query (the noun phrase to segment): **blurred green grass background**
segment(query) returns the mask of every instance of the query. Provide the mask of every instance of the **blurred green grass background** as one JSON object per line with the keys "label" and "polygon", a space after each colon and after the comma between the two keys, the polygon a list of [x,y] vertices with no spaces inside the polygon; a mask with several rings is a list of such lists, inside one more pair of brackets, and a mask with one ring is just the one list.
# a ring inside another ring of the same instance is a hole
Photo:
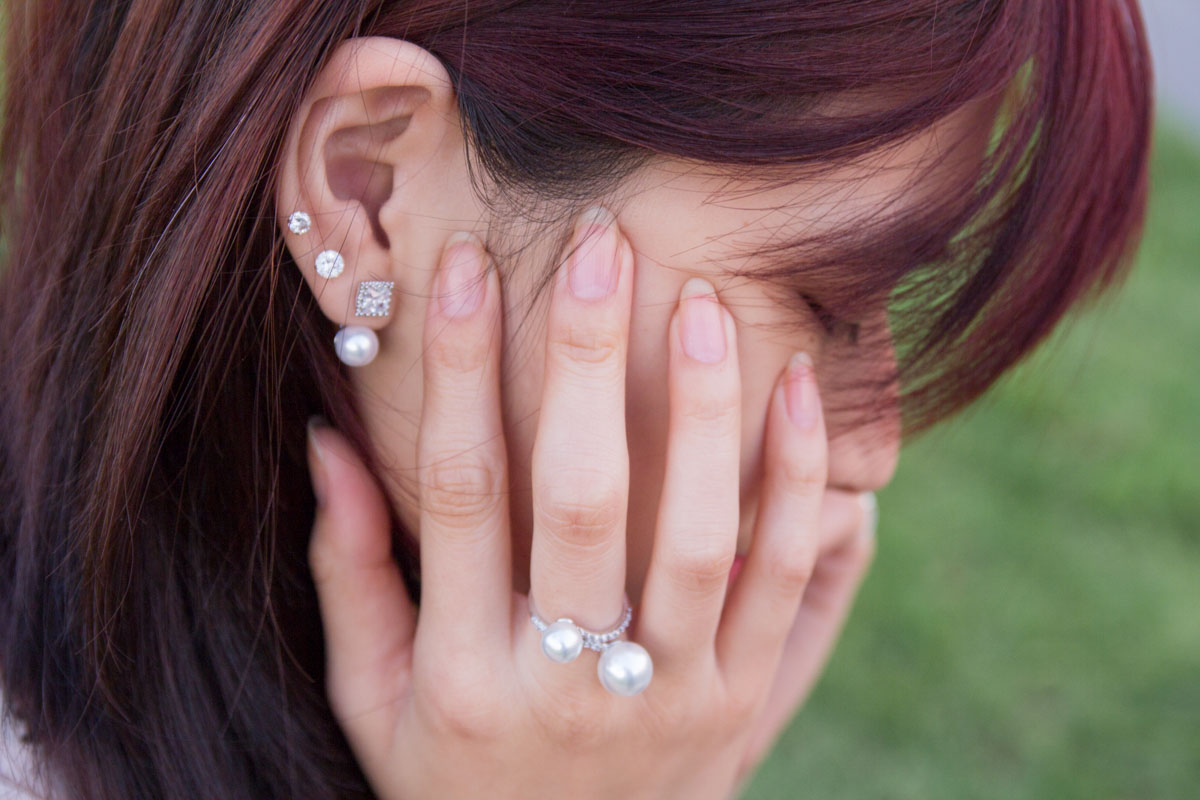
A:
{"label": "blurred green grass background", "polygon": [[894,482],[879,494],[880,521],[877,559],[823,680],[744,795],[749,800],[788,798],[1006,798],[1100,799],[1200,798],[1200,342],[1200,144],[1167,123],[1155,139],[1150,216],[1137,264],[1124,290],[1079,315],[971,411],[905,448]]}

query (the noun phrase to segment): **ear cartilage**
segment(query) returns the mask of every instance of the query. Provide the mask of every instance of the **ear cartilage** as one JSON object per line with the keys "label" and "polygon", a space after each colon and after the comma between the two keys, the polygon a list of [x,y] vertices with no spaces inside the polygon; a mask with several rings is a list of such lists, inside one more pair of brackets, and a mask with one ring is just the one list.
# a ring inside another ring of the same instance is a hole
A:
{"label": "ear cartilage", "polygon": [[295,211],[289,216],[288,223],[289,229],[294,233],[300,235],[307,233],[311,228],[311,219],[309,215],[302,211]]}
{"label": "ear cartilage", "polygon": [[355,315],[361,317],[383,317],[389,315],[392,294],[394,287],[394,281],[364,281],[359,283],[356,299]]}
{"label": "ear cartilage", "polygon": [[332,279],[337,277],[343,272],[345,265],[342,255],[337,250],[326,250],[317,255],[315,262],[316,272],[322,277],[328,279]]}

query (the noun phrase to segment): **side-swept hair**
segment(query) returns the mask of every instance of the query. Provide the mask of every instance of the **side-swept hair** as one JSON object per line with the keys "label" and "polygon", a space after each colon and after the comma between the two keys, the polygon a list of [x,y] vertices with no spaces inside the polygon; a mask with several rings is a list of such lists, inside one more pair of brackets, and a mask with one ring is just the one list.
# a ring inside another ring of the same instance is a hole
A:
{"label": "side-swept hair", "polygon": [[[863,298],[889,292],[906,431],[912,434],[964,407],[1036,346],[1076,303],[1119,283],[1142,222],[1151,123],[1150,64],[1135,0],[662,0],[652,4],[606,0],[360,0],[31,0],[8,4],[0,172],[0,672],[7,701],[65,797],[93,800],[228,798],[339,800],[372,796],[325,701],[320,619],[305,556],[313,504],[305,466],[304,420],[322,412],[369,452],[324,321],[282,246],[272,197],[282,138],[305,90],[335,45],[352,35],[401,36],[435,53],[454,79],[473,164],[505,200],[542,192],[570,211],[656,154],[695,159],[742,174],[835,167],[899,142],[979,98],[995,98],[999,110],[984,159],[960,188],[903,215],[884,215],[855,235],[782,244],[765,274],[829,319],[852,318]],[[892,100],[849,113],[828,113],[829,99],[867,91]],[[418,576],[409,533],[396,529],[396,550],[412,585]]]}

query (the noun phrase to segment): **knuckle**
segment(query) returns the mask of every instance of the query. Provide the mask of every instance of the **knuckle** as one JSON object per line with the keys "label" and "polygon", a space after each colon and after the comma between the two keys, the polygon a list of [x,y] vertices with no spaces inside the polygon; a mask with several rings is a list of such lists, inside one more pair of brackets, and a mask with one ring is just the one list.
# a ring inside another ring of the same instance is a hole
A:
{"label": "knuckle", "polygon": [[826,459],[823,454],[803,453],[788,453],[779,462],[780,476],[786,489],[793,494],[808,496],[822,492],[827,481],[827,470]]}
{"label": "knuckle", "polygon": [[583,325],[566,322],[555,328],[549,339],[548,356],[554,364],[570,372],[596,373],[597,369],[607,368],[614,371],[622,364],[625,347],[623,334],[608,327]]}
{"label": "knuckle", "polygon": [[446,330],[431,339],[427,347],[423,363],[428,363],[433,367],[429,372],[431,378],[436,380],[439,374],[472,374],[479,371],[484,365],[489,357],[490,349],[487,339],[479,337],[459,336]]}
{"label": "knuckle", "polygon": [[640,720],[642,730],[652,744],[657,748],[670,747],[679,741],[682,732],[694,741],[698,739],[692,735],[699,732],[696,721],[701,715],[699,704],[687,702],[686,697],[690,696],[677,691],[655,693],[646,693]]}
{"label": "knuckle", "polygon": [[[686,550],[678,549],[671,558],[672,567],[671,571],[676,581],[686,589],[700,591],[724,584],[728,579],[736,554],[733,548],[703,547]],[[720,536],[698,536],[697,540],[724,538],[733,543],[733,537],[722,533]]]}
{"label": "knuckle", "polygon": [[443,458],[436,458],[425,468],[422,486],[424,508],[441,523],[451,528],[469,528],[484,522],[494,510],[503,490],[503,469],[468,450]]}
{"label": "knuckle", "polygon": [[701,431],[710,431],[717,435],[726,435],[740,430],[740,405],[737,397],[701,393],[694,396],[689,396],[682,411],[685,417],[696,423]]}
{"label": "knuckle", "polygon": [[421,701],[432,728],[454,738],[479,741],[498,738],[503,735],[504,723],[495,712],[493,705],[482,682],[459,675],[444,674],[431,684],[434,688],[420,693]]}
{"label": "knuckle", "polygon": [[779,592],[789,598],[801,595],[811,579],[815,566],[815,553],[811,547],[794,547],[781,552],[777,552],[767,560],[766,567],[768,581]]}
{"label": "knuckle", "polygon": [[542,726],[556,744],[571,752],[587,751],[595,748],[604,742],[608,736],[607,725],[602,716],[596,713],[594,704],[583,698],[559,698],[564,702],[555,702],[542,707],[539,716]]}
{"label": "knuckle", "polygon": [[551,480],[544,484],[536,494],[537,513],[548,528],[564,540],[580,544],[589,544],[606,537],[624,523],[626,508],[626,492],[609,474],[593,470],[561,471]]}
{"label": "knuckle", "polygon": [[765,698],[761,691],[741,689],[730,691],[726,698],[724,718],[736,728],[742,728],[750,726],[759,716],[762,704]]}

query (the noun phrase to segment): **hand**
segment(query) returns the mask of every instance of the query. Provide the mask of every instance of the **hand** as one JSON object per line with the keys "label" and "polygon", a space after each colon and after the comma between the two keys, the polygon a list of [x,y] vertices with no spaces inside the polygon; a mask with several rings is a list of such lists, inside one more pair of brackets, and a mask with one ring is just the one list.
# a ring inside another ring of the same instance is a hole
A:
{"label": "hand", "polygon": [[[741,392],[734,321],[711,294],[683,299],[668,328],[670,417],[666,475],[649,571],[629,639],[645,646],[655,661],[650,688],[634,697],[611,696],[597,681],[592,652],[569,664],[552,663],[540,650],[540,634],[529,622],[529,600],[512,592],[506,459],[500,408],[500,286],[494,269],[488,269],[473,303],[469,287],[429,302],[424,345],[425,390],[418,445],[422,592],[420,613],[410,604],[390,552],[385,497],[346,441],[327,427],[312,430],[310,457],[319,506],[310,548],[328,651],[327,688],[331,706],[373,788],[381,798],[725,798],[750,750],[817,557],[827,458],[826,434],[813,370],[800,359],[780,376],[768,412],[763,493],[750,552],[725,601],[738,527]],[[581,228],[555,281],[548,321],[544,391],[533,458],[534,524],[530,570],[532,601],[543,618],[569,616],[588,629],[603,630],[618,619],[624,587],[628,462],[624,422],[625,364],[633,280],[633,252],[610,217],[599,216]],[[471,240],[452,239],[443,257],[442,278],[486,257]],[[589,283],[583,264],[602,273]],[[683,293],[707,285],[692,280]]]}
{"label": "hand", "polygon": [[788,635],[782,659],[762,714],[755,720],[740,770],[739,786],[748,782],[781,733],[810,694],[834,649],[854,600],[875,555],[877,514],[874,493],[854,494],[827,488],[822,502],[819,551],[815,567],[793,626]]}

